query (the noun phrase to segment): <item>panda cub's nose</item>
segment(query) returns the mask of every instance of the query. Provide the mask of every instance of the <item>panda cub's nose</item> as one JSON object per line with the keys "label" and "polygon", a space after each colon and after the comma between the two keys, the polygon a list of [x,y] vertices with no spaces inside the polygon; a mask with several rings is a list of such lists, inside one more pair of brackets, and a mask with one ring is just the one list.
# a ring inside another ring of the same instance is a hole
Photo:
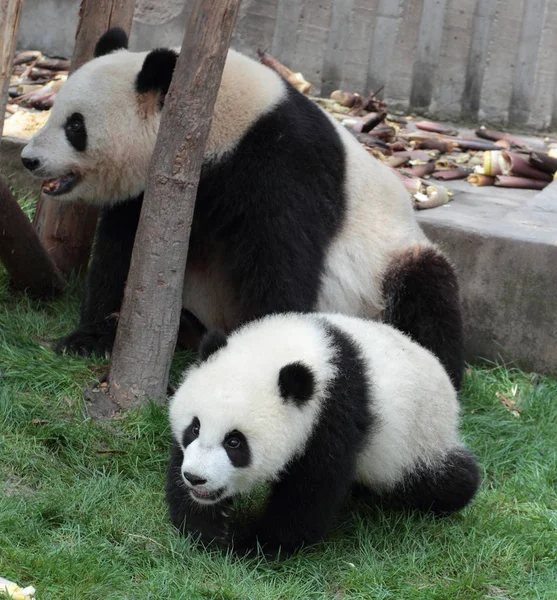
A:
{"label": "panda cub's nose", "polygon": [[194,474],[187,472],[183,472],[183,475],[186,480],[194,486],[201,485],[205,484],[207,480],[200,477]]}
{"label": "panda cub's nose", "polygon": [[22,162],[25,167],[29,170],[32,171],[37,169],[40,165],[40,160],[35,158],[28,158],[22,157]]}

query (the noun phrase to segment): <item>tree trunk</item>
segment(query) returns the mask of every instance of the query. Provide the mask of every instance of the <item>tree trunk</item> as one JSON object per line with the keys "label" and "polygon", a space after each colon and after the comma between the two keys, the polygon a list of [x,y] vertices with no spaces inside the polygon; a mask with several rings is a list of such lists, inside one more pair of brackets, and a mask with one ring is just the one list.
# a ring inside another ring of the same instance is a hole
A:
{"label": "tree trunk", "polygon": [[11,68],[16,42],[20,15],[22,7],[22,0],[0,0],[0,103],[0,138],[2,132],[8,96]]}
{"label": "tree trunk", "polygon": [[63,278],[51,260],[41,243],[36,232],[30,222],[17,203],[6,184],[0,178],[0,259],[6,268],[14,288],[25,291],[35,297],[46,298],[61,292],[64,286]]}
{"label": "tree trunk", "polygon": [[[97,207],[54,200],[41,194],[35,215],[34,224],[47,250],[62,273],[67,276],[72,272],[86,269],[97,221],[98,211]],[[95,45],[101,35],[114,26],[119,26],[129,34],[136,0],[82,0],[79,11],[79,18],[76,34],[76,40],[71,63],[70,74],[93,57]]]}
{"label": "tree trunk", "polygon": [[180,317],[182,293],[190,230],[203,156],[224,64],[239,6],[241,0],[196,0],[186,31],[170,89],[165,102],[157,141],[149,171],[148,181],[113,353],[110,377],[110,393],[120,408],[126,409],[150,397],[160,402],[165,396],[170,365],[176,342]]}
{"label": "tree trunk", "polygon": [[[33,227],[17,203],[6,184],[0,178],[0,260],[7,269],[13,286],[18,289],[25,289],[34,296],[47,297],[60,292],[63,287],[63,280],[43,248]],[[16,42],[22,4],[22,0],[0,0],[0,135],[2,131],[7,101],[11,68]]]}

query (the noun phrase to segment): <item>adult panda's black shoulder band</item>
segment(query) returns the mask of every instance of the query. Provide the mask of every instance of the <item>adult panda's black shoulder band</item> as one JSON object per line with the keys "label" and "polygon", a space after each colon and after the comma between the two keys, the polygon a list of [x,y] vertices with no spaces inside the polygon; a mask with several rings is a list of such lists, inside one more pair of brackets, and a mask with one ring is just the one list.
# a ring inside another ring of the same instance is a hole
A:
{"label": "adult panda's black shoulder band", "polygon": [[136,81],[136,91],[141,94],[152,91],[162,93],[164,96],[168,91],[172,78],[178,56],[176,52],[170,49],[160,48],[150,52],[146,57],[140,72],[138,73]]}
{"label": "adult panda's black shoulder band", "polygon": [[106,55],[118,50],[128,48],[128,37],[125,31],[119,27],[115,27],[110,29],[100,37],[95,47],[94,53],[94,57],[98,57]]}

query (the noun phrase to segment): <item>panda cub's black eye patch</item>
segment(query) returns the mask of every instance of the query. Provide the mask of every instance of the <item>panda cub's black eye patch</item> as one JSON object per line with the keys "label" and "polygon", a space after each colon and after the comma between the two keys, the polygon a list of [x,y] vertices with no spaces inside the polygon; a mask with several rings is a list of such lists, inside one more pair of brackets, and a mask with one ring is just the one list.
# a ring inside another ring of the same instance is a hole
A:
{"label": "panda cub's black eye patch", "polygon": [[194,441],[199,435],[201,426],[198,418],[194,417],[191,422],[189,426],[185,429],[183,433],[183,437],[182,441],[184,448]]}
{"label": "panda cub's black eye patch", "polygon": [[75,112],[66,121],[64,127],[65,135],[69,142],[76,150],[81,152],[85,151],[87,144],[87,133],[83,114]]}
{"label": "panda cub's black eye patch", "polygon": [[223,446],[233,466],[237,468],[248,467],[251,461],[251,453],[247,439],[244,434],[237,430],[235,430],[228,433],[223,440]]}

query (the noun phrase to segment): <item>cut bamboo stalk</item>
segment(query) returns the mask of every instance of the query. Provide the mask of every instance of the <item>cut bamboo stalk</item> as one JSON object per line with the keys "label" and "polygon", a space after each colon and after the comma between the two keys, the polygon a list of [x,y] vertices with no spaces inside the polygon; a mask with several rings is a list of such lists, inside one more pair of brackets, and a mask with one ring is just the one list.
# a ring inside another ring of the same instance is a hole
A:
{"label": "cut bamboo stalk", "polygon": [[417,128],[426,131],[439,134],[448,135],[456,135],[459,133],[457,131],[451,128],[436,122],[423,120],[414,123]]}
{"label": "cut bamboo stalk", "polygon": [[538,190],[544,189],[550,182],[507,175],[499,175],[495,177],[495,186],[501,187],[514,188]]}
{"label": "cut bamboo stalk", "polygon": [[446,181],[453,180],[463,179],[472,173],[472,168],[452,168],[454,169],[449,169],[437,171],[434,171],[431,175],[433,178]]}
{"label": "cut bamboo stalk", "polygon": [[509,166],[509,170],[503,174],[507,174],[528,179],[532,179],[549,182],[553,179],[551,174],[538,169],[529,162],[529,159],[519,154],[504,151],[503,155]]}
{"label": "cut bamboo stalk", "polygon": [[312,84],[306,81],[302,73],[296,73],[281,63],[267,52],[259,49],[257,51],[261,63],[272,69],[302,93],[305,94],[309,93]]}
{"label": "cut bamboo stalk", "polygon": [[539,153],[532,153],[529,160],[532,165],[541,170],[552,175],[557,172],[557,158],[552,157],[547,154]]}
{"label": "cut bamboo stalk", "polygon": [[487,186],[491,186],[495,184],[495,177],[482,174],[478,173],[472,173],[467,177],[467,181],[473,185],[478,187]]}

